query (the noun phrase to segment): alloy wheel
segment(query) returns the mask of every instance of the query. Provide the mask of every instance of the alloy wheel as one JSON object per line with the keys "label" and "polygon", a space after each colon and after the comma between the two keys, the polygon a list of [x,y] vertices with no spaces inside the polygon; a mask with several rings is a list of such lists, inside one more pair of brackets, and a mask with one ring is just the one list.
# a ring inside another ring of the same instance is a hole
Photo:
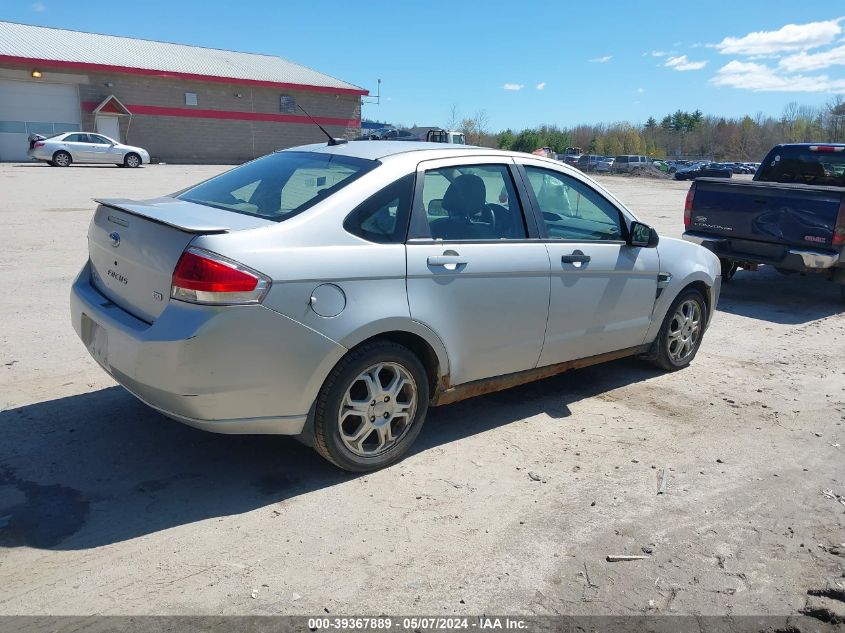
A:
{"label": "alloy wheel", "polygon": [[361,457],[372,457],[383,454],[397,444],[411,428],[418,404],[418,393],[416,384],[410,372],[399,363],[378,363],[361,372],[349,385],[341,402],[338,414],[338,422],[341,440],[348,450]]}
{"label": "alloy wheel", "polygon": [[690,299],[680,304],[673,315],[667,333],[667,352],[673,363],[680,364],[687,360],[695,351],[701,335],[702,327],[702,310],[700,305],[697,301]]}

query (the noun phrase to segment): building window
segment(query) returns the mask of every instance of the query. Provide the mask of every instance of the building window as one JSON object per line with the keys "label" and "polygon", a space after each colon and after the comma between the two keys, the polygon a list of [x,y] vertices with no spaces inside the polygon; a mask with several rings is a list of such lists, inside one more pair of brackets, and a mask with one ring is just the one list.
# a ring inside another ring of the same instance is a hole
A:
{"label": "building window", "polygon": [[184,97],[185,95],[185,105],[192,106],[196,106],[198,102],[197,99],[197,94],[192,92],[185,92]]}
{"label": "building window", "polygon": [[293,96],[285,95],[280,95],[280,112],[290,114],[296,113],[296,101]]}

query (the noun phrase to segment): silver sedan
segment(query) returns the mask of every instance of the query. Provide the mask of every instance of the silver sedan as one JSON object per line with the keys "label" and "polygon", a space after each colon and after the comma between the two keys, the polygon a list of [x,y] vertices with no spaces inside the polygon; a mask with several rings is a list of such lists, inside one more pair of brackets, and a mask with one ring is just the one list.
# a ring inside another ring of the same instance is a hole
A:
{"label": "silver sedan", "polygon": [[718,300],[721,279],[718,259],[704,248],[675,239],[661,238],[596,182],[557,161],[519,153],[441,144],[359,142],[299,147],[265,156],[172,196],[143,201],[101,199],[88,232],[90,257],[71,289],[72,324],[92,356],[120,384],[151,407],[185,424],[220,433],[294,434],[339,467],[363,472],[392,464],[406,452],[420,431],[429,408],[546,377],[567,370],[627,356],[639,356],[670,372],[687,366],[695,357]]}
{"label": "silver sedan", "polygon": [[31,159],[45,162],[53,166],[66,167],[74,163],[88,163],[113,164],[134,168],[150,163],[150,155],[145,149],[120,143],[101,134],[91,133],[72,132],[59,134],[45,138],[31,138],[28,153]]}

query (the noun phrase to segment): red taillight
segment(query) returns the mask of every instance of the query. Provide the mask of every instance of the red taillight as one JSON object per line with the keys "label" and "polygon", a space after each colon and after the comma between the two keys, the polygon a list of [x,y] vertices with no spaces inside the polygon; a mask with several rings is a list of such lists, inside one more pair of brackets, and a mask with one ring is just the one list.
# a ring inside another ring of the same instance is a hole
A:
{"label": "red taillight", "polygon": [[838,152],[845,151],[845,146],[819,145],[814,145],[809,147],[809,150],[815,152]]}
{"label": "red taillight", "polygon": [[845,200],[843,200],[840,205],[833,231],[832,240],[832,245],[837,246],[845,245]]}
{"label": "red taillight", "polygon": [[684,226],[687,227],[691,224],[691,216],[694,200],[696,185],[694,181],[690,187],[686,196],[684,208]]}
{"label": "red taillight", "polygon": [[171,296],[175,299],[197,303],[221,303],[225,304],[244,303],[257,303],[263,296],[269,286],[269,280],[259,273],[231,260],[210,252],[195,248],[188,248],[181,256],[173,273]]}
{"label": "red taillight", "polygon": [[34,146],[35,148],[42,147],[46,144],[43,142],[35,142]]}

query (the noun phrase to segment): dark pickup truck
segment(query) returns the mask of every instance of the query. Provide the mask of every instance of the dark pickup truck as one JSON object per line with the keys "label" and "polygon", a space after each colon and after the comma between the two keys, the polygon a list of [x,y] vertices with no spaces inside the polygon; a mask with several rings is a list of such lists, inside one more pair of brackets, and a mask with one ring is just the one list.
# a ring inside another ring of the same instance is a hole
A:
{"label": "dark pickup truck", "polygon": [[845,144],[790,144],[776,146],[769,153],[751,181],[699,178],[693,182],[687,195],[684,214],[684,239],[705,246],[721,259],[723,280],[728,282],[738,267],[755,271],[760,264],[771,265],[781,273],[814,273],[823,275],[840,285],[840,291],[845,301]]}

